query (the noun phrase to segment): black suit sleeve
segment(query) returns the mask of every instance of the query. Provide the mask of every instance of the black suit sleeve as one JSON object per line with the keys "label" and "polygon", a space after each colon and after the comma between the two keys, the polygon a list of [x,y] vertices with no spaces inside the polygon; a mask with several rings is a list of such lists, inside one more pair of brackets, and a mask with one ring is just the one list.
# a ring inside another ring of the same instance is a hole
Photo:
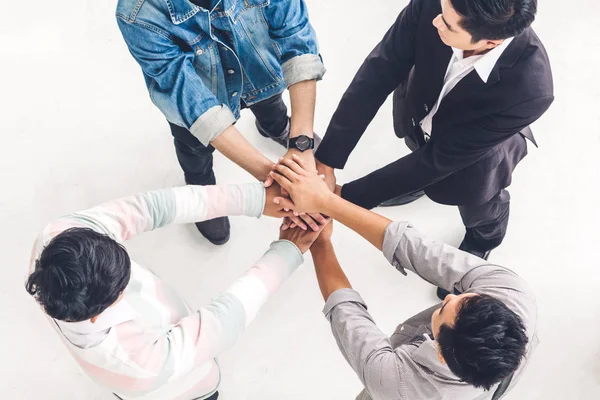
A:
{"label": "black suit sleeve", "polygon": [[367,127],[389,95],[401,82],[406,80],[410,71],[414,64],[415,56],[416,33],[423,0],[412,0],[407,7],[403,10],[394,24],[364,62],[344,95],[332,119],[322,142],[316,154],[316,158],[323,163],[334,168],[343,168],[349,156]]}
{"label": "black suit sleeve", "polygon": [[468,124],[449,127],[447,132],[439,132],[441,128],[434,125],[432,138],[427,144],[416,151],[364,177],[343,186],[342,197],[353,203],[369,209],[377,206],[382,202],[426,187],[482,159],[499,144],[511,136],[519,132],[539,118],[548,108],[553,100],[552,96],[538,98],[515,105],[504,111],[490,115]]}

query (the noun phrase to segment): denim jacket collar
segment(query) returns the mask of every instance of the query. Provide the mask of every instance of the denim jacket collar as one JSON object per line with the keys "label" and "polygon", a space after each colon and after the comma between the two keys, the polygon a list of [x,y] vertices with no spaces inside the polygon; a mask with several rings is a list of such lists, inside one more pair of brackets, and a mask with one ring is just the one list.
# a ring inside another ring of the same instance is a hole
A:
{"label": "denim jacket collar", "polygon": [[183,22],[192,17],[200,11],[202,10],[202,8],[194,4],[189,0],[164,0],[167,4],[172,22],[177,25]]}

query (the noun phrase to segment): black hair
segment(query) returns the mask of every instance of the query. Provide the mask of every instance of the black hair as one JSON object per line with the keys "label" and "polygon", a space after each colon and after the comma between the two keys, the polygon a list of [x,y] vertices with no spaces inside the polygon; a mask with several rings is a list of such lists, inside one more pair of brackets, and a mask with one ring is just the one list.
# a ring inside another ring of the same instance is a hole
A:
{"label": "black hair", "polygon": [[517,369],[526,353],[526,348],[528,341],[525,328],[520,317],[512,311],[502,302],[488,295],[479,295],[464,298],[459,305],[457,317],[453,327],[443,323],[436,338],[439,345],[442,355],[451,371],[465,382],[477,387],[481,387],[488,391],[495,384],[508,377]]}
{"label": "black hair", "polygon": [[535,18],[537,10],[537,0],[450,0],[453,7],[462,18],[458,24],[470,34],[471,34],[473,43],[483,40],[496,40],[505,39],[518,35],[531,25]]}
{"label": "black hair", "polygon": [[43,307],[48,315],[55,319],[70,322],[84,321],[98,315],[115,303],[128,284],[130,278],[131,262],[125,248],[108,236],[86,228],[72,228],[57,235],[43,250],[39,258],[35,262],[35,269],[26,282],[26,289]]}

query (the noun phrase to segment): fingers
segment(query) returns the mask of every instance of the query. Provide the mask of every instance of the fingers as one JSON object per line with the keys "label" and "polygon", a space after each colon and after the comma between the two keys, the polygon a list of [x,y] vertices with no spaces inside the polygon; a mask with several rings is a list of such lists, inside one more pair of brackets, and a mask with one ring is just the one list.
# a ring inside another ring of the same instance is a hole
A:
{"label": "fingers", "polygon": [[[281,164],[277,164],[275,168],[275,171],[284,176],[289,180],[293,182],[298,179],[299,175],[290,168],[288,166]],[[285,160],[281,162],[283,162],[287,159],[283,159]]]}
{"label": "fingers", "polygon": [[[291,215],[289,217],[292,222],[292,223],[290,226],[290,228],[297,226],[302,229],[305,230],[307,230],[307,226],[302,220],[299,216]],[[313,223],[314,225],[314,220]]]}
{"label": "fingers", "polygon": [[274,180],[270,175],[268,175],[263,183],[263,186],[266,188],[270,187],[273,184]]}
{"label": "fingers", "polygon": [[304,214],[300,215],[300,217],[304,222],[310,226],[312,230],[316,232],[319,231],[320,227],[320,226],[311,216],[306,214]]}
{"label": "fingers", "polygon": [[280,164],[282,164],[286,166],[294,172],[299,175],[305,175],[307,171],[303,168],[295,161],[289,158],[280,158],[279,163]]}
{"label": "fingers", "polygon": [[292,187],[292,183],[289,179],[282,175],[271,171],[269,174],[280,186],[289,192],[290,191]]}
{"label": "fingers", "polygon": [[278,205],[283,209],[287,211],[287,210],[291,210],[295,208],[295,204],[289,199],[281,197],[275,197],[273,200],[274,203]]}
{"label": "fingers", "polygon": [[315,214],[309,214],[312,219],[316,221],[321,225],[326,225],[327,219],[322,215],[318,213],[313,213]]}
{"label": "fingers", "polygon": [[287,217],[285,217],[281,226],[281,229],[284,230],[285,230],[289,229],[291,224],[292,224],[291,220]]}
{"label": "fingers", "polygon": [[295,162],[303,169],[308,171],[308,167],[305,161],[297,155],[293,153],[292,157]]}
{"label": "fingers", "polygon": [[324,217],[324,221],[321,225],[321,228],[325,228],[332,220],[330,217],[326,217],[325,219]]}

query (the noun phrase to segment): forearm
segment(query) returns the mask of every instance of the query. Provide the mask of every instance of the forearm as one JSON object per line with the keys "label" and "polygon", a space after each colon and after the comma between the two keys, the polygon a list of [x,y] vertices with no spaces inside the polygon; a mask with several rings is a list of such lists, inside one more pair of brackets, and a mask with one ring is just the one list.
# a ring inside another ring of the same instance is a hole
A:
{"label": "forearm", "polygon": [[387,218],[358,206],[351,203],[332,193],[329,199],[323,207],[322,213],[329,216],[353,230],[367,240],[378,249],[382,251],[385,232],[387,227],[392,221]]}
{"label": "forearm", "polygon": [[331,294],[340,289],[352,287],[338,261],[333,247],[330,241],[318,241],[310,248],[314,263],[318,282],[323,297],[326,302]]}
{"label": "forearm", "polygon": [[46,241],[67,229],[74,227],[89,228],[101,233],[109,235],[120,243],[144,232],[153,230],[172,223],[188,223],[201,221],[227,215],[244,215],[258,217],[262,214],[265,201],[265,190],[259,182],[252,184],[205,186],[186,186],[139,193],[102,204],[93,208],[64,216],[50,223],[43,233]]}
{"label": "forearm", "polygon": [[232,124],[229,128],[215,138],[211,143],[216,149],[236,164],[248,172],[253,176],[260,181],[265,181],[274,164],[248,142],[238,130]]}
{"label": "forearm", "polygon": [[313,138],[314,124],[314,118],[316,99],[316,80],[307,80],[295,84],[289,87],[291,106],[292,111],[291,118],[290,137],[296,137],[302,134]]}
{"label": "forearm", "polygon": [[303,261],[303,257],[298,248],[292,243],[280,240],[272,243],[269,249],[261,259],[256,263],[239,279],[233,283],[231,287],[199,310],[199,314],[193,314],[181,320],[171,332],[171,342],[174,348],[179,349],[182,354],[193,354],[197,352],[196,360],[200,362],[216,357],[234,345],[268,299],[299,267]]}

